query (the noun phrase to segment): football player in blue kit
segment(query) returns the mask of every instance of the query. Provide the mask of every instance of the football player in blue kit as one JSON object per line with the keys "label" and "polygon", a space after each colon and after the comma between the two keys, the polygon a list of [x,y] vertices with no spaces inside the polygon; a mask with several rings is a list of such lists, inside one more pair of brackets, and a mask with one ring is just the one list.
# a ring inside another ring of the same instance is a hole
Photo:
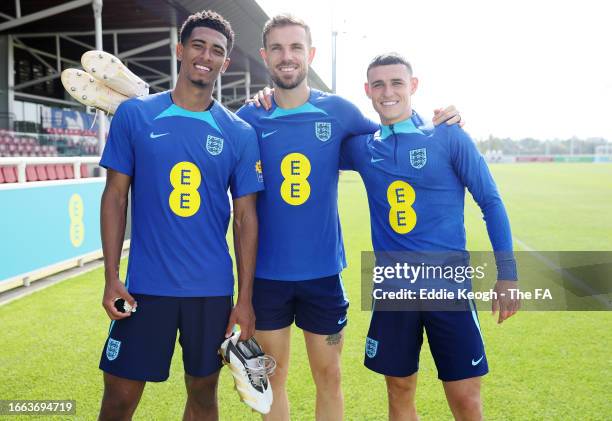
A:
{"label": "football player in blue kit", "polygon": [[347,323],[348,302],[340,274],[346,264],[337,204],[338,167],[340,150],[343,140],[353,135],[371,133],[378,129],[378,125],[365,117],[352,103],[340,97],[309,88],[307,81],[308,68],[314,57],[309,27],[301,20],[289,15],[278,15],[269,20],[263,28],[263,47],[260,51],[275,86],[270,110],[249,104],[239,110],[238,115],[254,127],[258,135],[263,167],[266,179],[266,191],[258,195],[257,204],[260,232],[253,297],[253,303],[256,315],[256,338],[266,352],[274,357],[277,363],[275,374],[270,379],[274,396],[271,412],[263,419],[274,420],[288,420],[290,416],[286,388],[290,349],[290,327],[294,323],[303,330],[311,370],[317,390],[315,415],[317,420],[341,420],[343,416],[343,399],[340,382],[340,357],[343,344],[343,329]]}
{"label": "football player in blue kit", "polygon": [[[104,391],[100,415],[101,420],[131,419],[147,381],[159,382],[167,379],[177,334],[182,348],[187,396],[184,420],[218,419],[216,391],[221,360],[216,351],[235,324],[241,325],[242,339],[250,338],[254,331],[254,312],[252,306],[252,289],[257,243],[256,192],[263,189],[256,133],[251,127],[212,98],[215,80],[228,67],[234,34],[228,22],[215,12],[205,11],[191,15],[182,26],[176,53],[181,65],[175,90],[128,100],[120,105],[114,117],[100,165],[108,169],[106,186],[102,198],[101,219],[106,281],[102,304],[112,321],[100,363],[104,376]],[[128,193],[131,188],[132,222],[131,247],[125,287],[119,280],[119,261],[125,230]],[[231,260],[225,238],[230,218],[230,205],[227,194],[228,187],[233,199],[235,251],[238,271],[238,298],[233,306],[234,281]],[[116,298],[121,298],[138,311],[124,313],[114,306]]]}
{"label": "football player in blue kit", "polygon": [[[499,310],[499,323],[516,313],[519,304],[506,290],[516,287],[517,276],[509,221],[499,193],[483,157],[470,137],[457,125],[439,125],[430,133],[424,133],[414,122],[411,97],[417,89],[418,81],[412,74],[411,65],[402,57],[393,53],[375,57],[368,67],[365,89],[381,119],[381,125],[374,134],[353,137],[342,144],[341,169],[359,171],[366,187],[369,205],[373,246],[377,257],[388,252],[445,252],[465,254],[466,240],[464,225],[464,195],[467,188],[483,212],[490,240],[496,255],[498,281],[494,287],[499,299],[494,302],[493,311]],[[425,330],[450,409],[457,420],[482,420],[480,392],[481,378],[488,370],[483,341],[474,303],[470,300],[460,303],[460,311],[379,311],[375,300],[366,346],[365,366],[386,377],[389,406],[389,420],[418,420],[415,401],[419,354]]]}

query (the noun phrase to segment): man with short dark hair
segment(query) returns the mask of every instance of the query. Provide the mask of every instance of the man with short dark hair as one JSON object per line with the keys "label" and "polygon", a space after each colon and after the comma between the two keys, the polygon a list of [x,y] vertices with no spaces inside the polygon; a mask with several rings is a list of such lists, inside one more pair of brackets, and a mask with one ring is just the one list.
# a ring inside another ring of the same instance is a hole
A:
{"label": "man with short dark hair", "polygon": [[[365,90],[381,120],[381,126],[375,133],[351,138],[344,142],[341,155],[341,169],[359,171],[367,191],[370,213],[372,240],[378,266],[403,261],[415,266],[435,264],[439,267],[467,267],[469,263],[464,225],[464,196],[466,187],[482,210],[496,258],[498,278],[495,288],[499,299],[493,301],[493,311],[499,309],[499,323],[516,313],[519,302],[512,299],[508,289],[516,287],[517,276],[509,220],[493,179],[482,156],[469,136],[457,125],[440,125],[431,133],[425,133],[415,123],[410,100],[418,85],[409,62],[397,53],[376,56],[368,66]],[[482,420],[482,406],[480,398],[480,378],[488,372],[483,340],[473,300],[425,301],[407,302],[399,309],[383,299],[375,299],[366,345],[365,366],[386,376],[390,420],[417,420],[415,397],[419,355],[425,331],[451,411],[457,420]],[[470,280],[421,277],[413,284],[394,279],[384,280],[384,293],[413,288],[413,292],[443,290],[456,292],[460,288],[471,289]]]}
{"label": "man with short dark hair", "polygon": [[[106,281],[103,305],[112,321],[100,364],[104,377],[104,393],[100,414],[100,420],[132,419],[147,381],[159,382],[167,379],[178,330],[183,354],[187,398],[184,420],[218,420],[216,389],[221,362],[217,352],[222,341],[229,336],[235,323],[240,325],[243,339],[249,339],[254,331],[254,314],[251,301],[257,241],[256,193],[263,188],[256,134],[248,124],[212,99],[216,78],[227,69],[234,36],[230,24],[214,11],[204,11],[190,16],[182,26],[177,52],[181,65],[175,90],[125,101],[119,107],[113,119],[101,163],[109,171],[102,199],[101,219]],[[119,280],[119,260],[124,236],[128,195],[131,188],[132,230],[130,255],[125,287]],[[234,283],[231,260],[225,238],[230,217],[230,205],[226,194],[229,187],[233,198],[234,242],[238,274],[237,304],[232,304]],[[115,307],[117,297],[138,310],[132,313]]]}

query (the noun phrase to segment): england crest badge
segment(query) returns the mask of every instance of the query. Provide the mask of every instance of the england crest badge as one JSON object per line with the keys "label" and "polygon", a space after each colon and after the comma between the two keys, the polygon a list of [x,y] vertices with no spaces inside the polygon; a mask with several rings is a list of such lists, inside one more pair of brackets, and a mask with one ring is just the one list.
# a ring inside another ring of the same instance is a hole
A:
{"label": "england crest badge", "polygon": [[331,137],[331,123],[329,122],[316,122],[315,125],[315,132],[316,136],[320,141],[324,142],[328,141]]}
{"label": "england crest badge", "polygon": [[366,354],[369,358],[373,358],[376,356],[378,345],[378,341],[367,337],[366,340]]}
{"label": "england crest badge", "polygon": [[427,157],[426,148],[422,148],[418,149],[410,150],[410,164],[416,169],[420,169],[424,167],[427,161]]}
{"label": "england crest badge", "polygon": [[116,359],[119,353],[120,347],[122,342],[117,340],[110,338],[109,337],[106,349],[106,356],[109,361],[112,361]]}
{"label": "england crest badge", "polygon": [[206,141],[206,148],[209,153],[214,156],[218,155],[222,152],[223,148],[224,141],[223,138],[216,137],[214,136],[208,135]]}

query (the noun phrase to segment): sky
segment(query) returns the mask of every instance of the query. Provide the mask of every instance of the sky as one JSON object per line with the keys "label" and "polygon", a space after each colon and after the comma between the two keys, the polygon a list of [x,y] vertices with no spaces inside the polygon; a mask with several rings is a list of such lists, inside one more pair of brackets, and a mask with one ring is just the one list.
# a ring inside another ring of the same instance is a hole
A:
{"label": "sky", "polygon": [[331,28],[337,29],[337,93],[349,99],[371,118],[378,120],[363,89],[367,64],[377,54],[392,51],[400,53],[409,60],[419,81],[419,87],[413,99],[413,107],[424,117],[431,118],[434,108],[452,104],[457,107],[466,123],[465,129],[475,138],[484,139],[490,135],[518,139],[528,137],[543,139],[578,137],[605,137],[612,142],[612,65],[612,26],[606,0],[525,0],[503,1],[498,0],[376,1],[322,0],[297,1],[290,0],[256,0],[269,16],[287,11],[302,18],[310,25],[317,52],[312,67],[331,88]]}

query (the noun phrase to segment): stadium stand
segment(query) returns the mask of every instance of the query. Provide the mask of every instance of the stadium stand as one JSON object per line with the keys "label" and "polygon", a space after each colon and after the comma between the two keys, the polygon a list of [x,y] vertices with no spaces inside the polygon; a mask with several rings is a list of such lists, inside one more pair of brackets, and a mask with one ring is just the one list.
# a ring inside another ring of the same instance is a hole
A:
{"label": "stadium stand", "polygon": [[26,168],[26,180],[27,182],[38,181],[38,176],[35,167],[31,165],[27,165]]}
{"label": "stadium stand", "polygon": [[56,180],[58,179],[57,174],[55,170],[55,166],[53,165],[46,165],[45,167],[47,174],[48,179],[51,180]]}
{"label": "stadium stand", "polygon": [[55,164],[54,167],[55,167],[55,171],[57,175],[57,179],[59,180],[63,180],[67,178],[64,170],[64,166],[61,164]]}
{"label": "stadium stand", "polygon": [[4,166],[6,167],[2,167],[3,178],[4,178],[3,182],[6,183],[12,183],[17,182],[17,177],[16,168],[13,166]]}
{"label": "stadium stand", "polygon": [[73,179],[74,177],[74,170],[72,165],[70,164],[64,164],[64,169],[66,176],[67,179]]}

